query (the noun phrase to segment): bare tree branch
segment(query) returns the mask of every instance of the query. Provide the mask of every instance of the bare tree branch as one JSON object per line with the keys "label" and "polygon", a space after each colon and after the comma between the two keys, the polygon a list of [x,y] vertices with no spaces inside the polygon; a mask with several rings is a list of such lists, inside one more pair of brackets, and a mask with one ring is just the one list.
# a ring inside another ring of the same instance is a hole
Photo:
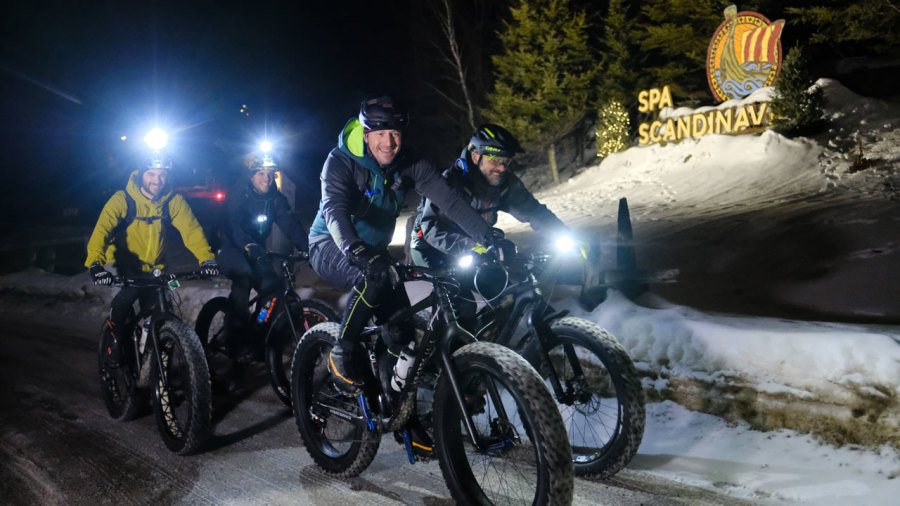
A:
{"label": "bare tree branch", "polygon": [[[466,106],[465,111],[468,115],[468,119],[471,129],[475,130],[474,110],[470,96],[465,76],[465,70],[462,63],[462,59],[459,47],[456,38],[455,30],[453,26],[452,13],[448,0],[442,0],[444,11],[444,15],[441,19],[441,30],[448,41],[452,59],[451,63],[457,73],[457,77],[462,91]],[[447,96],[441,93],[441,95]]]}
{"label": "bare tree branch", "polygon": [[433,84],[428,82],[427,85],[433,89],[435,93],[436,93],[442,97],[453,106],[457,108],[463,112],[467,112],[466,107],[459,103],[451,97],[446,94]]}
{"label": "bare tree branch", "polygon": [[900,12],[900,8],[899,8],[893,4],[890,0],[885,0],[888,5],[893,9],[898,12]]}

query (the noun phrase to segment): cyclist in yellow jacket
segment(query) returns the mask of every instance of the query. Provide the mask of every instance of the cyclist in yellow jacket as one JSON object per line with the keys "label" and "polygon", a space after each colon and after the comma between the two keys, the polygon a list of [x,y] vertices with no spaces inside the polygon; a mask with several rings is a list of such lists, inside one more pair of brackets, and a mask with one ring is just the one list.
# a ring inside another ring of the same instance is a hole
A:
{"label": "cyclist in yellow jacket", "polygon": [[[164,260],[166,228],[171,224],[179,231],[185,245],[198,260],[203,274],[209,276],[218,276],[218,266],[201,226],[184,198],[169,187],[170,163],[155,156],[139,170],[132,173],[125,190],[116,192],[105,204],[88,243],[85,266],[89,268],[93,282],[98,285],[110,285],[114,277],[103,266],[114,261],[119,275],[134,276],[147,275],[155,269],[165,269]],[[107,355],[108,366],[117,366],[122,358],[117,336],[126,325],[135,300],[139,299],[142,309],[154,303],[153,290],[123,287],[112,300],[108,322],[114,339]]]}

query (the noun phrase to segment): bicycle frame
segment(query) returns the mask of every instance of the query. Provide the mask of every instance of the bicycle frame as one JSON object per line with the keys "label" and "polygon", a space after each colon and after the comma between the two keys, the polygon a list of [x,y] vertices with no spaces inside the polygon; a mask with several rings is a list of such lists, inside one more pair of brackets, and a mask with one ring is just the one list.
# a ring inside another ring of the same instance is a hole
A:
{"label": "bicycle frame", "polygon": [[[513,301],[511,310],[505,301],[497,307],[487,306],[477,313],[480,328],[476,338],[480,337],[497,322],[504,322],[500,327],[497,336],[488,340],[509,347],[514,336],[513,332],[518,328],[521,321],[526,318],[531,329],[530,336],[538,340],[542,360],[550,362],[549,350],[554,343],[550,342],[552,334],[549,323],[567,315],[569,311],[555,311],[549,304],[544,296],[537,277],[541,272],[534,261],[523,263],[524,275],[522,280],[507,287],[497,296],[498,300],[504,301],[511,297]],[[572,396],[562,385],[554,367],[549,367],[548,379],[556,398],[565,403],[571,402]],[[564,349],[570,365],[576,377],[582,376],[583,372],[572,345],[565,345]],[[549,261],[549,256],[539,256],[538,260],[542,263]],[[492,321],[485,326],[480,323],[490,315]],[[528,334],[521,339],[529,339]]]}
{"label": "bicycle frame", "polygon": [[[268,252],[269,255],[279,261],[281,268],[281,279],[282,289],[279,296],[275,297],[275,301],[268,314],[265,320],[265,326],[267,327],[270,321],[274,321],[277,314],[283,311],[286,313],[292,334],[297,332],[296,324],[290,310],[290,302],[294,302],[301,306],[302,300],[298,294],[293,290],[293,280],[295,279],[294,262],[308,258],[306,255],[283,255],[272,252]],[[258,315],[259,311],[262,309],[260,303],[258,303],[254,314]],[[259,296],[258,294],[249,302],[253,303],[259,301]]]}
{"label": "bicycle frame", "polygon": [[[452,270],[446,276],[425,268],[406,266],[397,266],[403,281],[423,280],[432,282],[433,293],[410,308],[415,312],[430,307],[437,310],[431,322],[433,324],[439,310],[442,328],[435,332],[426,332],[422,344],[418,347],[411,379],[401,393],[399,399],[393,402],[399,409],[391,410],[397,414],[382,428],[381,432],[389,432],[401,429],[407,422],[415,401],[416,389],[435,350],[439,352],[439,360],[443,373],[448,378],[469,436],[474,447],[480,452],[501,447],[507,444],[501,437],[495,437],[479,440],[469,408],[465,405],[465,397],[460,386],[460,381],[451,357],[452,352],[459,347],[476,341],[475,337],[459,325],[452,304],[451,290],[458,288],[458,283],[452,279]],[[496,385],[489,383],[488,387],[493,404],[498,410],[498,415],[504,420],[508,420],[508,415],[504,410]],[[367,426],[371,429],[377,426],[365,404],[365,394],[361,394],[358,400],[366,418]],[[373,368],[372,373],[377,379],[377,365],[374,350],[368,349]],[[429,325],[429,330],[434,331],[433,325]],[[415,460],[410,456],[411,463]]]}
{"label": "bicycle frame", "polygon": [[[135,326],[147,316],[152,320],[148,333],[148,339],[156,365],[162,370],[163,366],[159,350],[158,330],[164,322],[171,320],[180,320],[180,318],[170,311],[172,283],[177,283],[178,280],[205,279],[206,278],[197,272],[188,272],[175,274],[161,275],[154,278],[138,278],[123,276],[117,276],[114,280],[114,285],[125,287],[146,288],[153,288],[156,293],[156,301],[150,309],[142,307],[140,311],[135,317]],[[136,366],[133,371],[140,378],[143,372],[140,345],[136,342],[134,348],[134,357]],[[162,386],[168,388],[167,379],[165,375],[161,375]],[[147,350],[147,342],[143,349]]]}

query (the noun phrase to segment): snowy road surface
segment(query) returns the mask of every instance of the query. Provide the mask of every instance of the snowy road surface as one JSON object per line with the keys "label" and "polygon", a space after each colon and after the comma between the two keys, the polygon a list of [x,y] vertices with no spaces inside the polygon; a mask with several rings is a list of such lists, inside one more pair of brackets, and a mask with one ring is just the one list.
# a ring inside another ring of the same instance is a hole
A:
{"label": "snowy road surface", "polygon": [[[402,447],[386,437],[372,466],[357,479],[334,479],[319,471],[305,452],[291,415],[270,390],[261,368],[250,374],[245,388],[230,397],[214,397],[214,435],[200,455],[179,457],[165,449],[150,415],[125,423],[110,420],[98,395],[95,342],[91,329],[68,329],[55,325],[64,321],[47,321],[51,324],[3,322],[0,329],[0,504],[58,504],[453,504],[436,462],[409,465]],[[709,491],[659,479],[643,472],[625,470],[612,482],[577,481],[576,504],[747,504]],[[633,464],[653,467],[650,458],[637,457]]]}

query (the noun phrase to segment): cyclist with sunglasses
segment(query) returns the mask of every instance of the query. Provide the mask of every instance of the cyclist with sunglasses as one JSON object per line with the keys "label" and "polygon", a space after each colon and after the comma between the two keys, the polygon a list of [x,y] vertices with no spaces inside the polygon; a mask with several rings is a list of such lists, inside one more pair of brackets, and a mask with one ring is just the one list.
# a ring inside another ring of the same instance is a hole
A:
{"label": "cyclist with sunglasses", "polygon": [[[528,223],[539,233],[552,236],[565,232],[567,228],[559,218],[533,196],[518,177],[509,170],[515,154],[525,152],[516,138],[504,128],[493,124],[486,124],[478,128],[453,166],[444,172],[443,176],[451,187],[469,197],[471,205],[490,226],[496,225],[499,211],[507,212],[520,221]],[[449,216],[430,199],[422,199],[411,236],[410,251],[413,262],[417,265],[434,268],[457,256],[473,251],[480,253],[477,243]],[[464,327],[466,318],[474,315],[474,305],[470,308],[462,304],[458,307]]]}

